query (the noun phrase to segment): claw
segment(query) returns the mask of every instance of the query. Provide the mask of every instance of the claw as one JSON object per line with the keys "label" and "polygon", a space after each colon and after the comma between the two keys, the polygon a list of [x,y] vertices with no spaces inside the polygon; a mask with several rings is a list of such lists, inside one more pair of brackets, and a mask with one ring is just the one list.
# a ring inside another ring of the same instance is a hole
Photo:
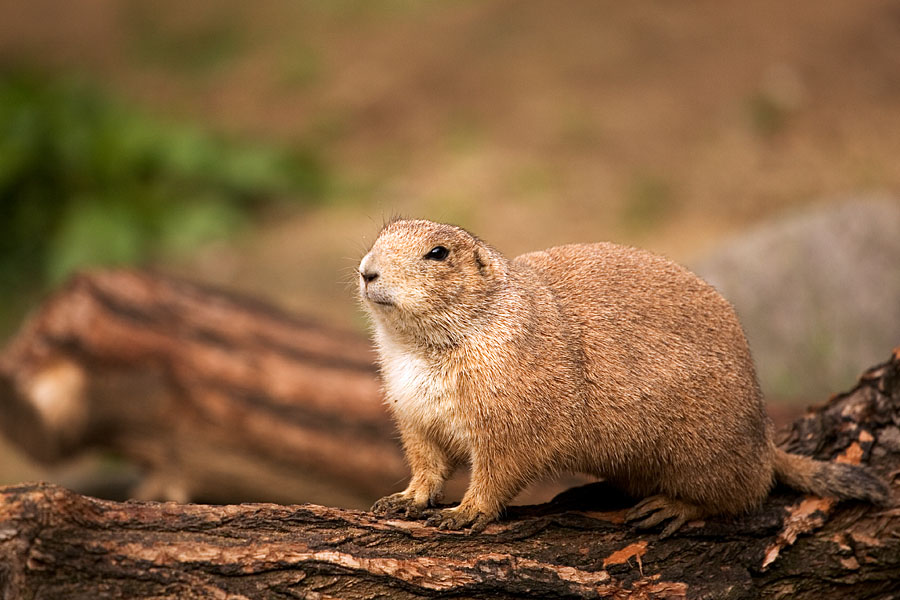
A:
{"label": "claw", "polygon": [[676,516],[662,531],[659,535],[659,539],[666,539],[681,528],[687,521],[686,517],[680,516]]}
{"label": "claw", "polygon": [[644,519],[653,513],[669,506],[669,500],[662,496],[652,496],[645,499],[630,509],[626,514],[626,521],[634,521]]}
{"label": "claw", "polygon": [[416,504],[414,500],[405,496],[401,493],[397,493],[379,499],[371,508],[371,512],[382,515],[403,518],[410,520],[421,519],[425,513],[426,507]]}
{"label": "claw", "polygon": [[479,513],[478,516],[472,524],[467,534],[470,535],[479,533],[483,531],[493,520],[483,513]]}
{"label": "claw", "polygon": [[639,529],[649,529],[674,516],[668,510],[662,509],[664,510],[659,510],[643,519],[634,523],[634,526]]}
{"label": "claw", "polygon": [[438,510],[427,519],[426,525],[436,527],[441,530],[460,530],[469,527],[468,534],[470,535],[483,531],[494,519],[488,515],[479,511],[470,509],[462,509],[459,507],[448,509]]}

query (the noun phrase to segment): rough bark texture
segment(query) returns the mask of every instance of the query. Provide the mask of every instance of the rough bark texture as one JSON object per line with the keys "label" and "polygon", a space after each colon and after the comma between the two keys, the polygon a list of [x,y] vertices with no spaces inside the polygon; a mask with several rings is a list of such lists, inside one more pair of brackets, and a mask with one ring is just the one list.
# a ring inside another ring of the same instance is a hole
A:
{"label": "rough bark texture", "polygon": [[0,355],[0,429],[30,455],[45,462],[59,461],[90,448],[113,451],[143,467],[149,474],[131,495],[145,499],[227,501],[250,497],[280,502],[315,501],[360,507],[395,489],[408,475],[390,420],[382,406],[372,353],[366,339],[296,318],[263,303],[162,276],[130,271],[107,271],[78,276],[45,303]]}
{"label": "rough bark texture", "polygon": [[893,598],[900,594],[900,513],[895,482],[900,460],[900,348],[888,362],[865,373],[854,390],[835,397],[797,422],[784,440],[788,448],[826,459],[868,463],[891,482],[894,500],[888,509],[801,496],[786,490],[776,490],[759,512],[741,519],[715,519],[692,523],[666,541],[622,524],[622,508],[629,502],[599,483],[574,489],[543,506],[512,508],[503,520],[478,535],[439,531],[416,522],[381,520],[369,513],[310,505],[282,506],[264,504],[217,506],[102,501],[42,483],[0,489],[0,590],[5,598],[384,598],[748,598]]}

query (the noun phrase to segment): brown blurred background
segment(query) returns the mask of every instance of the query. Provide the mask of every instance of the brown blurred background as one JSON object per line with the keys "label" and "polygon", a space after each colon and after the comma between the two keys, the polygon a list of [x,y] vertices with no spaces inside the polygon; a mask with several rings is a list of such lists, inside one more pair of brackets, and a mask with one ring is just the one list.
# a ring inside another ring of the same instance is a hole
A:
{"label": "brown blurred background", "polygon": [[[694,267],[733,300],[745,323],[770,403],[803,406],[849,386],[862,369],[887,357],[900,338],[900,6],[889,0],[830,2],[523,2],[496,0],[449,2],[285,0],[176,2],[171,0],[1,0],[0,10],[0,232],[7,240],[0,257],[0,333],[9,336],[29,308],[74,270],[96,264],[142,264],[251,293],[344,329],[365,330],[353,296],[354,266],[385,219],[397,214],[455,222],[478,233],[510,256],[558,243],[607,239],[649,248]],[[8,448],[2,449],[0,482],[53,476]]]}

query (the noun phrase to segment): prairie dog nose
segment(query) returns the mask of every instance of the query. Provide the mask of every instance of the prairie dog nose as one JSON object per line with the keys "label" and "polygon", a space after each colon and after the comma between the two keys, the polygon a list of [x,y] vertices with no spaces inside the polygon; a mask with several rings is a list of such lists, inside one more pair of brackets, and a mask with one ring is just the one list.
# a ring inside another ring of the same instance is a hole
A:
{"label": "prairie dog nose", "polygon": [[365,256],[360,263],[358,271],[363,281],[367,284],[378,278],[379,274],[375,258],[371,252]]}

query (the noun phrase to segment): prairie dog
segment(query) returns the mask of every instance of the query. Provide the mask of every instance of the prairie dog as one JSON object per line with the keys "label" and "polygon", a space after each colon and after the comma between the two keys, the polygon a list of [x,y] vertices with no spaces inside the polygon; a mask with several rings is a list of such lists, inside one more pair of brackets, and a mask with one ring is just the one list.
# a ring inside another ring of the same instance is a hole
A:
{"label": "prairie dog", "polygon": [[[776,449],[745,336],[731,305],[709,285],[681,266],[648,252],[608,243],[566,245],[509,259],[462,228],[423,220],[397,220],[386,225],[359,266],[359,294],[371,317],[388,404],[398,425],[413,477],[405,490],[381,499],[372,507],[375,512],[417,518],[430,515],[429,523],[447,529],[482,530],[526,484],[539,477],[565,471],[591,474],[611,482],[636,498],[645,498],[627,514],[640,527],[653,527],[668,520],[662,535],[670,535],[687,521],[717,514],[741,514],[760,505],[776,479],[808,493],[884,503],[889,493],[884,483],[861,467],[817,461]],[[472,465],[471,483],[458,507],[428,512],[441,498],[443,482],[465,461]]]}

